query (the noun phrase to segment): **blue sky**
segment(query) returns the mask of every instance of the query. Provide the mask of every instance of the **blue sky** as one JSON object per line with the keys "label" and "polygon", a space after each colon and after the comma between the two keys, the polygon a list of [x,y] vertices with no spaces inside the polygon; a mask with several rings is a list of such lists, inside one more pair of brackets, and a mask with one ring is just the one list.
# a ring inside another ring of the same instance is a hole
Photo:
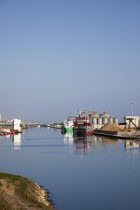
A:
{"label": "blue sky", "polygon": [[1,91],[0,112],[4,118],[15,117],[21,117],[28,120],[44,122],[53,121],[63,121],[67,115],[76,115],[78,109],[101,111],[107,110],[113,115],[119,115],[121,120],[123,116],[131,114],[130,102],[134,103],[133,107],[135,115],[140,115],[139,83],[140,77],[140,0],[134,0],[53,0],[0,0],[0,87]]}

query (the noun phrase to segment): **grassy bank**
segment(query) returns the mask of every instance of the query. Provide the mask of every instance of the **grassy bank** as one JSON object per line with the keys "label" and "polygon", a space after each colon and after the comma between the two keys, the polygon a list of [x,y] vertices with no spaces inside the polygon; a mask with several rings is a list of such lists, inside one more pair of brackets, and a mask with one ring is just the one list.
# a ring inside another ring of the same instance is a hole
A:
{"label": "grassy bank", "polygon": [[0,209],[12,210],[19,209],[42,209],[51,210],[53,209],[50,202],[48,200],[48,195],[47,191],[43,189],[34,182],[31,180],[27,178],[21,176],[3,173],[0,173]]}

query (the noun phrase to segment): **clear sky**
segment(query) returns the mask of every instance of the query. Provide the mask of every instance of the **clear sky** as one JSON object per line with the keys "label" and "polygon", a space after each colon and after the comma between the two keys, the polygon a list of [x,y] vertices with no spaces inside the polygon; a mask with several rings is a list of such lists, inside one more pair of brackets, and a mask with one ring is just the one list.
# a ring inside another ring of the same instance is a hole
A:
{"label": "clear sky", "polygon": [[69,115],[76,115],[78,109],[101,111],[107,110],[113,115],[117,115],[121,117],[131,114],[131,109],[130,102],[134,103],[133,107],[135,115],[140,115],[140,99],[139,95],[140,73],[140,0],[37,0],[0,0],[0,104],[0,112],[3,118],[18,117],[24,118],[24,120],[31,120],[43,122],[52,121],[63,121]]}

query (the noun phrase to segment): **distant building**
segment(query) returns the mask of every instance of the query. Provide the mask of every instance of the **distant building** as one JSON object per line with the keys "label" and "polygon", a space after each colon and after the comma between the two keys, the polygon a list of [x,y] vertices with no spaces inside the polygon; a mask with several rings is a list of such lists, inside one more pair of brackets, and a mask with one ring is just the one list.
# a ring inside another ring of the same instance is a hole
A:
{"label": "distant building", "polygon": [[126,127],[129,128],[131,128],[140,127],[140,117],[138,116],[125,116],[124,119],[125,124],[126,122]]}
{"label": "distant building", "polygon": [[13,119],[12,122],[12,130],[21,131],[21,120],[19,119]]}

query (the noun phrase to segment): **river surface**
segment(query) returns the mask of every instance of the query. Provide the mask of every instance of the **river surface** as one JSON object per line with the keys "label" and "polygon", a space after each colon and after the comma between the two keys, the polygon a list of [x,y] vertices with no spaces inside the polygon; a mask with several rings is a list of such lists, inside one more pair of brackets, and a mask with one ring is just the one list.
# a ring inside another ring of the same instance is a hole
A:
{"label": "river surface", "polygon": [[25,131],[20,135],[5,137],[0,137],[0,171],[10,173],[17,174],[31,178],[40,185],[49,190],[51,199],[53,200],[55,209],[60,210],[135,210],[140,209],[140,153],[139,142],[124,141],[94,136],[83,139],[79,139],[73,138],[71,134],[62,135],[60,131],[50,128],[32,128]]}

